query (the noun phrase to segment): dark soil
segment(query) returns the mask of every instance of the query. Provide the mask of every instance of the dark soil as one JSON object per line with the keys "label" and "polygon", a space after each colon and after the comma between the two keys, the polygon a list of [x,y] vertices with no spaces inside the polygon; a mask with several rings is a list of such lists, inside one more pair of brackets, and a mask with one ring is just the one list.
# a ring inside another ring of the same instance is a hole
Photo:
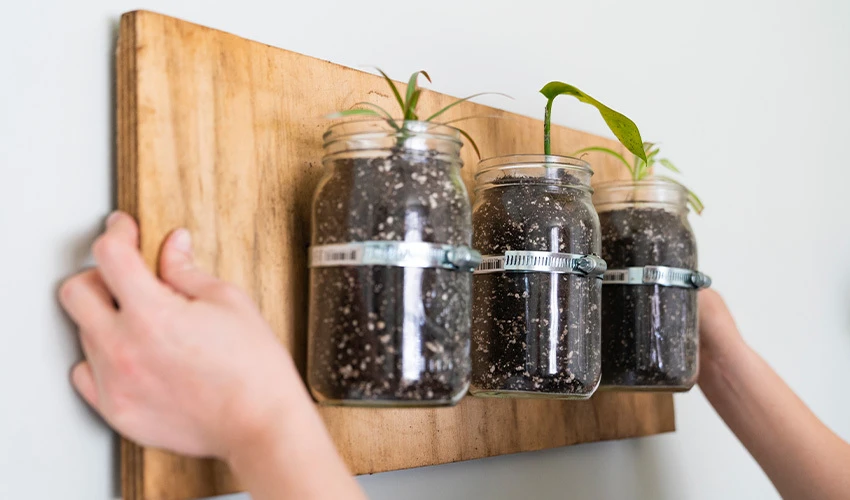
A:
{"label": "dark soil", "polygon": [[[472,393],[479,395],[496,395],[586,398],[597,388],[600,376],[600,297],[601,280],[569,274],[515,273],[475,274],[473,282],[473,345],[471,354],[473,368]],[[541,185],[538,178],[506,177],[495,182],[495,186],[480,192],[473,215],[474,247],[484,254],[500,254],[510,250],[550,251],[583,254],[600,252],[600,240],[597,217],[588,194],[576,189],[555,185]]]}
{"label": "dark soil", "polygon": [[[653,390],[688,390],[695,382],[698,361],[697,292],[691,289],[650,285],[604,285],[602,308],[602,385]],[[603,255],[610,269],[654,265],[691,269],[696,269],[697,259],[695,239],[683,216],[666,210],[654,208],[629,209],[600,212]]]}
{"label": "dark soil", "polygon": [[[403,405],[408,404],[452,404],[466,392],[470,375],[469,350],[471,273],[439,269],[421,269],[378,266],[313,268],[311,272],[308,379],[314,397],[327,404]],[[470,202],[457,168],[430,154],[395,150],[390,157],[338,160],[317,191],[313,216],[313,245],[376,240],[427,242],[469,246],[471,238]]]}

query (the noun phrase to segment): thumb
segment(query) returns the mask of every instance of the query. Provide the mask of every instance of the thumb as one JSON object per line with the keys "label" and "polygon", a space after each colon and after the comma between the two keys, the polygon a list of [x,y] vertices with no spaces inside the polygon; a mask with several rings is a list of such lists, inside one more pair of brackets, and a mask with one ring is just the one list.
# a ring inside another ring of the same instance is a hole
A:
{"label": "thumb", "polygon": [[86,360],[78,363],[72,368],[71,375],[71,381],[76,390],[89,405],[96,410],[98,409],[98,394],[92,370],[90,365]]}
{"label": "thumb", "polygon": [[202,295],[204,291],[217,284],[218,280],[200,269],[195,265],[190,232],[183,227],[174,231],[167,239],[162,250],[160,258],[160,274],[164,282],[169,285],[178,292],[193,298]]}

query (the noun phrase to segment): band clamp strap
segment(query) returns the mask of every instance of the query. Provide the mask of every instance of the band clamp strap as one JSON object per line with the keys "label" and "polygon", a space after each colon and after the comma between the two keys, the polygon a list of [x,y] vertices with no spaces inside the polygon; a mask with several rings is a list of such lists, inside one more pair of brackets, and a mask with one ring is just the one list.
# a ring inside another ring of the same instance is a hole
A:
{"label": "band clamp strap", "polygon": [[475,274],[482,274],[512,272],[545,272],[550,273],[573,274],[583,276],[601,278],[607,267],[605,261],[598,256],[591,254],[584,255],[580,254],[534,251],[508,251],[501,255],[484,255],[481,263],[475,271]]}
{"label": "band clamp strap", "polygon": [[661,266],[646,266],[642,267],[631,267],[623,269],[615,269],[607,270],[604,274],[603,285],[654,285],[674,287],[701,289],[708,288],[712,282],[711,278],[707,275],[698,271],[686,269]]}
{"label": "band clamp strap", "polygon": [[310,246],[309,261],[309,268],[353,266],[383,266],[413,268],[436,268],[468,272],[472,272],[481,261],[481,254],[466,246],[457,246],[420,242],[384,241],[365,241],[337,244]]}

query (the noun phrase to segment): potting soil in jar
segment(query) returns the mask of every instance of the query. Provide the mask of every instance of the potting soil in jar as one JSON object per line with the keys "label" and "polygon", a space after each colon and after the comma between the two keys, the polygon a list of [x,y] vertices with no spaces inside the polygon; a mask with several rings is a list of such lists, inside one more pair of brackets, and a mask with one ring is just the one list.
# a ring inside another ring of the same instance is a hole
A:
{"label": "potting soil in jar", "polygon": [[668,182],[657,186],[646,180],[643,185],[622,187],[598,185],[595,200],[612,203],[597,203],[602,231],[603,258],[608,262],[609,275],[629,268],[638,269],[646,266],[670,268],[667,272],[684,275],[685,281],[674,287],[658,283],[636,284],[604,284],[602,307],[602,389],[617,389],[677,391],[690,389],[695,381],[698,369],[697,286],[687,282],[687,273],[697,270],[697,251],[695,238],[687,220],[686,193],[677,185]]}
{"label": "potting soil in jar", "polygon": [[[601,271],[588,276],[579,273],[536,270],[490,272],[479,268],[473,279],[472,365],[473,369],[471,392],[477,396],[539,397],[573,399],[587,399],[597,387],[600,377],[600,315]],[[474,245],[485,257],[484,267],[489,256],[502,256],[515,252],[533,252],[530,263],[545,264],[554,256],[599,254],[600,248],[598,218],[590,201],[589,182],[591,172],[584,162],[567,158],[524,155],[483,161],[476,179],[476,201],[473,215]]]}
{"label": "potting soil in jar", "polygon": [[[440,267],[408,267],[398,262],[394,265],[357,265],[311,268],[310,318],[309,385],[316,399],[326,404],[367,405],[443,405],[456,403],[468,388],[470,372],[469,350],[471,269],[463,270]],[[434,243],[467,250],[471,239],[470,204],[460,176],[459,145],[441,138],[455,149],[455,157],[433,150],[420,151],[394,146],[380,154],[340,155],[326,162],[327,174],[316,192],[313,214],[313,247],[354,242]]]}

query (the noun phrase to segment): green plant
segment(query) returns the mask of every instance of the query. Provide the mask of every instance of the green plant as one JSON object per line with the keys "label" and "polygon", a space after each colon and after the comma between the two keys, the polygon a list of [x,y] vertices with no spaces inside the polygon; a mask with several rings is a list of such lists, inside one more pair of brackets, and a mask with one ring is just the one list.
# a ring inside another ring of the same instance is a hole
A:
{"label": "green plant", "polygon": [[599,146],[589,147],[578,150],[574,154],[578,155],[590,152],[600,152],[617,158],[628,170],[633,181],[639,181],[650,178],[660,178],[677,184],[683,187],[688,193],[688,203],[697,214],[701,214],[705,206],[696,194],[677,180],[668,176],[654,174],[654,167],[658,164],[674,173],[681,174],[680,170],[667,158],[658,158],[660,149],[656,143],[644,142],[641,149],[645,152],[643,158],[635,154],[633,164],[629,163],[623,155],[609,148]]}
{"label": "green plant", "polygon": [[645,161],[647,160],[638,128],[632,120],[618,112],[606,106],[597,100],[573,86],[559,81],[553,81],[546,84],[540,91],[547,99],[544,117],[544,154],[551,155],[551,112],[554,99],[561,95],[570,95],[585,103],[593,106],[598,110],[611,131],[628,150]]}
{"label": "green plant", "polygon": [[[424,70],[416,71],[410,76],[404,97],[391,78],[380,68],[376,68],[386,81],[391,90],[393,95],[401,110],[402,114],[401,118],[395,118],[387,110],[376,104],[368,102],[358,102],[350,109],[330,114],[327,118],[337,118],[349,116],[372,116],[382,118],[394,129],[399,133],[401,142],[409,132],[407,124],[412,121],[431,122],[453,107],[461,103],[483,95],[493,94],[505,96],[505,94],[490,92],[479,93],[456,100],[425,118],[419,118],[417,108],[422,90],[418,85],[418,79],[421,74],[431,83],[430,75]],[[471,144],[479,158],[481,157],[479,149],[476,143],[466,131],[455,127]],[[445,125],[451,122],[445,122],[438,125]]]}

